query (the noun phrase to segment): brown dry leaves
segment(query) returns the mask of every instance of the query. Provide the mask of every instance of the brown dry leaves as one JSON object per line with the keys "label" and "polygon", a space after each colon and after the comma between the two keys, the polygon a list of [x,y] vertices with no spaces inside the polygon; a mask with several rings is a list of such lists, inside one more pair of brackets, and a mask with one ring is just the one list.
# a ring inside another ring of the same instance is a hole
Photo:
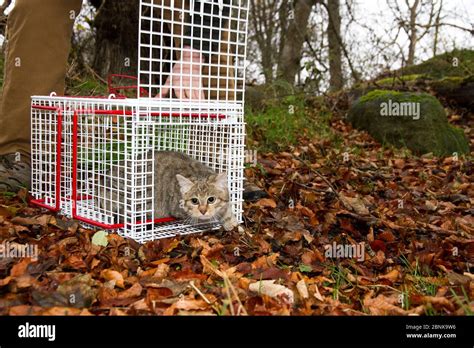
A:
{"label": "brown dry leaves", "polygon": [[[38,248],[38,259],[6,257],[0,259],[0,314],[21,315],[362,315],[470,314],[474,311],[474,290],[472,268],[474,261],[473,164],[465,160],[404,157],[402,153],[382,149],[365,134],[352,130],[339,120],[332,127],[342,135],[344,142],[340,149],[325,141],[304,141],[291,151],[259,156],[260,167],[246,169],[246,175],[265,189],[271,197],[245,204],[245,224],[238,230],[154,241],[141,245],[114,234],[109,235],[107,247],[95,246],[91,241],[94,231],[83,229],[76,222],[60,218],[23,204],[24,192],[17,196],[0,198],[0,240],[16,251],[32,244]],[[333,258],[327,254],[327,246],[335,245],[365,245],[362,262],[352,258]],[[353,147],[361,149],[358,156]]]}

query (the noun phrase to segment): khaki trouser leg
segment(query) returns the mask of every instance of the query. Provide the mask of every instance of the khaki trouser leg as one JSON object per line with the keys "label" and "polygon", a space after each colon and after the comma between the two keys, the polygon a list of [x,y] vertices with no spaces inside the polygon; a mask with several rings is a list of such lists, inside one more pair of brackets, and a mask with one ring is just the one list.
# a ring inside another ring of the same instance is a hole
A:
{"label": "khaki trouser leg", "polygon": [[5,60],[5,79],[0,104],[0,155],[18,152],[30,154],[30,96],[35,95],[47,95],[53,91],[63,95],[65,86],[65,77],[70,46],[74,17],[78,15],[82,4],[82,0],[17,0],[14,8],[8,18],[7,37],[8,41]]}

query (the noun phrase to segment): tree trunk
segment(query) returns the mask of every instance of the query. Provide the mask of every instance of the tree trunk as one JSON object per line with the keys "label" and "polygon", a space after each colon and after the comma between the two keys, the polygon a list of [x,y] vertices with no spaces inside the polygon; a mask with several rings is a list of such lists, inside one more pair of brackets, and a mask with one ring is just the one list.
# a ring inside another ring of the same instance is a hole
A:
{"label": "tree trunk", "polygon": [[340,33],[341,29],[340,0],[328,0],[327,5],[329,20],[327,29],[329,52],[330,87],[331,92],[332,91],[342,90],[344,84],[342,68],[342,41]]}
{"label": "tree trunk", "polygon": [[414,4],[413,5],[410,9],[410,19],[409,26],[410,30],[409,41],[409,49],[407,61],[407,66],[413,65],[414,63],[415,58],[416,46],[418,40],[416,23],[417,19],[417,12],[420,1],[421,0],[415,0]]}
{"label": "tree trunk", "polygon": [[289,20],[289,24],[285,44],[283,48],[278,66],[278,77],[293,85],[295,81],[295,77],[300,68],[301,53],[305,38],[309,17],[313,6],[316,2],[316,0],[294,0],[294,18]]}
{"label": "tree trunk", "polygon": [[136,76],[137,72],[138,44],[137,45],[138,36],[139,4],[138,0],[91,0],[91,4],[99,10],[94,20],[93,26],[96,31],[95,44],[95,54],[93,62],[93,68],[101,77],[105,78],[110,74],[124,74]]}
{"label": "tree trunk", "polygon": [[441,0],[437,14],[435,22],[435,29],[433,45],[433,56],[435,56],[437,55],[437,51],[439,38],[439,33],[441,17],[441,13],[443,8],[443,0]]}

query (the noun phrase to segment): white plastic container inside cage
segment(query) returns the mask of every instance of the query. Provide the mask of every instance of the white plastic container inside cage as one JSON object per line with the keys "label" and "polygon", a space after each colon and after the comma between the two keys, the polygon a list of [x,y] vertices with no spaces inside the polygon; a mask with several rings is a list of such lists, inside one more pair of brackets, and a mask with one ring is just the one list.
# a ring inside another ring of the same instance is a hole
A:
{"label": "white plastic container inside cage", "polygon": [[247,0],[193,1],[189,2],[141,0],[140,5],[139,63],[137,81],[137,98],[112,97],[106,98],[42,96],[32,96],[32,194],[34,203],[101,229],[113,230],[141,242],[148,240],[205,231],[220,226],[207,224],[188,225],[168,216],[154,216],[154,186],[156,180],[153,165],[156,150],[182,151],[218,172],[227,172],[232,210],[238,221],[242,222],[242,201],[245,127],[243,122],[246,40],[248,8]]}

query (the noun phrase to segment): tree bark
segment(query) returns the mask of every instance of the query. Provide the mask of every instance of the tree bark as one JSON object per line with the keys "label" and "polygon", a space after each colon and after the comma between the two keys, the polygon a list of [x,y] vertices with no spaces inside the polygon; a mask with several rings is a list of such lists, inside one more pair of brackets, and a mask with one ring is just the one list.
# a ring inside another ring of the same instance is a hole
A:
{"label": "tree bark", "polygon": [[301,52],[305,39],[309,17],[311,13],[312,7],[316,4],[317,0],[295,0],[293,10],[294,18],[290,18],[288,28],[285,44],[281,53],[280,60],[278,67],[278,78],[287,81],[289,84],[294,85],[296,75],[300,68]]}
{"label": "tree bark", "polygon": [[138,36],[139,4],[138,0],[91,0],[91,4],[96,7],[98,11],[93,23],[93,26],[96,31],[95,44],[95,55],[93,61],[93,68],[101,77],[105,78],[110,74],[115,73],[137,76],[137,67],[138,49],[137,44]]}
{"label": "tree bark", "polygon": [[418,40],[416,23],[417,19],[417,14],[418,7],[420,3],[420,0],[415,0],[415,1],[412,7],[410,7],[410,17],[409,26],[410,30],[409,41],[409,49],[407,61],[407,65],[409,66],[414,64],[416,48],[416,45]]}
{"label": "tree bark", "polygon": [[327,0],[327,7],[329,19],[327,29],[329,52],[329,60],[330,82],[330,90],[333,91],[341,90],[344,84],[342,66],[342,42],[340,33],[341,31],[340,0]]}

